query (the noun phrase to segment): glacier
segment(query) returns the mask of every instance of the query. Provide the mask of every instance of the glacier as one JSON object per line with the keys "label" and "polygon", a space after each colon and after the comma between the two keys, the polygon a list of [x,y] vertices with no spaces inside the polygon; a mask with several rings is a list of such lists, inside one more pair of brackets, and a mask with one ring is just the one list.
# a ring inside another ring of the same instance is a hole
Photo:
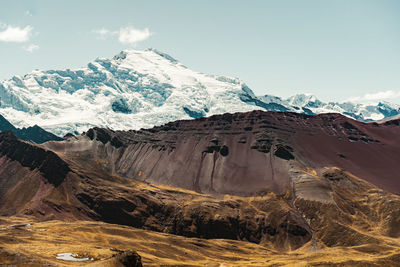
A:
{"label": "glacier", "polygon": [[35,71],[23,76],[16,76],[0,83],[0,113],[12,123],[18,127],[24,127],[35,124],[55,134],[62,135],[69,133],[77,134],[95,126],[121,130],[146,128],[180,119],[189,119],[230,112],[243,112],[262,108],[249,101],[256,98],[252,91],[239,79],[223,76],[207,75],[196,71],[192,71],[170,56],[154,49],[149,49],[144,51],[124,50],[111,59],[99,58],[89,63],[86,67],[73,70],[68,69],[64,70]]}
{"label": "glacier", "polygon": [[254,110],[288,111],[312,114],[335,112],[363,121],[378,120],[400,114],[400,107],[386,102],[381,102],[376,105],[370,105],[354,103],[323,103],[313,95],[300,94],[284,99],[273,95],[256,96],[250,88],[240,79],[224,76],[205,74],[191,70],[169,55],[154,49],[149,49],[142,51],[124,50],[112,58],[97,58],[82,68],[72,70],[68,69],[43,71],[37,70],[23,76],[15,76],[10,79],[0,82],[0,113],[14,125],[20,128],[38,124],[46,130],[61,136],[70,133],[79,134],[94,126],[120,130],[147,128],[176,120],[197,118],[224,113],[244,112]]}

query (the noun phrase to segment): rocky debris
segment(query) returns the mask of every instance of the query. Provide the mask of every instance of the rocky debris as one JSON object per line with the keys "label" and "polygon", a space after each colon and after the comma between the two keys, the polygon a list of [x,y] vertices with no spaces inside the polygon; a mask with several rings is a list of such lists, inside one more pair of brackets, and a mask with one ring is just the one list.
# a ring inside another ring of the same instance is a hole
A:
{"label": "rocky debris", "polygon": [[98,267],[106,266],[121,267],[143,267],[142,263],[141,256],[136,252],[132,250],[121,250],[113,248],[109,249],[114,252],[116,252],[111,256],[113,257],[100,261],[85,265],[85,266]]}
{"label": "rocky debris", "polygon": [[115,258],[116,262],[118,262],[124,267],[140,267],[144,266],[142,264],[140,255],[137,252],[130,250],[126,251],[121,251],[118,255],[112,256]]}

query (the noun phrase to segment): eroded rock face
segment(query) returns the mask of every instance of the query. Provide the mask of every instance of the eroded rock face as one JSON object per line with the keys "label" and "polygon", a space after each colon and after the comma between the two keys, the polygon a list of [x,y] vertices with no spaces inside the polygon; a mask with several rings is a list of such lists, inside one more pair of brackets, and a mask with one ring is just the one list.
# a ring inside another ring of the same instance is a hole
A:
{"label": "eroded rock face", "polygon": [[[93,128],[73,142],[55,143],[46,144],[50,149],[74,156],[77,160],[102,162],[101,167],[109,173],[157,184],[166,184],[206,193],[250,195],[266,189],[283,194],[290,184],[289,170],[294,166],[317,168],[328,166],[338,166],[384,189],[394,193],[400,193],[400,180],[394,178],[397,174],[397,164],[400,160],[400,128],[395,124],[369,124],[358,122],[337,114],[325,114],[314,116],[286,112],[281,113],[254,111],[247,113],[226,114],[192,120],[172,122],[162,126],[136,131],[114,131],[107,129]],[[100,142],[88,142],[89,139]]]}

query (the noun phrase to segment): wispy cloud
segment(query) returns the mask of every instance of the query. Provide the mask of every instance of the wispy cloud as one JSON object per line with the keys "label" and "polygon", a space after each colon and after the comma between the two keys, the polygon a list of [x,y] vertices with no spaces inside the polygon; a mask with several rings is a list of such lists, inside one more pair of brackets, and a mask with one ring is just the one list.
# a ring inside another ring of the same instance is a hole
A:
{"label": "wispy cloud", "polygon": [[389,99],[398,98],[400,97],[400,91],[386,90],[388,91],[382,91],[374,93],[368,93],[363,96],[359,97],[353,97],[349,99],[349,101],[356,102],[376,101],[381,100]]}
{"label": "wispy cloud", "polygon": [[29,41],[30,38],[32,34],[33,27],[29,25],[23,28],[16,26],[6,25],[2,24],[1,26],[0,35],[0,41],[3,42],[12,42],[21,43]]}
{"label": "wispy cloud", "polygon": [[112,31],[105,28],[104,27],[100,29],[93,30],[92,32],[98,35],[98,39],[104,40],[109,36],[117,36],[120,43],[125,44],[135,45],[138,43],[147,39],[152,35],[153,35],[148,28],[141,29],[137,29],[131,26],[127,26],[129,27],[122,27],[117,31]]}
{"label": "wispy cloud", "polygon": [[107,29],[103,27],[103,28],[91,31],[96,34],[97,34],[99,39],[103,40],[107,38],[108,36],[117,33],[115,32],[111,32]]}
{"label": "wispy cloud", "polygon": [[25,46],[23,48],[24,50],[31,53],[34,51],[39,49],[40,47],[38,45],[34,44],[29,44],[31,45]]}
{"label": "wispy cloud", "polygon": [[119,32],[119,37],[118,39],[121,43],[125,44],[129,44],[133,45],[137,43],[145,40],[149,38],[152,34],[148,28],[146,28],[142,30],[136,29],[132,27],[124,27],[126,28],[121,28]]}

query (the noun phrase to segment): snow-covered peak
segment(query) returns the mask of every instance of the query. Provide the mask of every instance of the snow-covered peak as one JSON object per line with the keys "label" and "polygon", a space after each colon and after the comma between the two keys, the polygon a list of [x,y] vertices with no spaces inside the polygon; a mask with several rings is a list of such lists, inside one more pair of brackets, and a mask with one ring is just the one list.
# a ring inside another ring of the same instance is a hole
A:
{"label": "snow-covered peak", "polygon": [[112,58],[96,58],[85,67],[73,70],[68,69],[62,70],[34,71],[22,77],[17,76],[0,83],[0,112],[16,126],[21,127],[36,124],[40,125],[44,128],[60,135],[64,135],[68,132],[82,132],[93,126],[109,127],[115,129],[137,129],[162,124],[173,120],[195,118],[228,112],[237,112],[258,109],[253,92],[243,82],[236,78],[208,75],[189,69],[170,56],[155,49],[149,49],[144,51],[126,50],[120,52]]}
{"label": "snow-covered peak", "polygon": [[316,97],[316,96],[309,94],[297,94],[288,98],[287,101],[290,105],[301,107],[304,107],[310,104],[311,103],[316,103],[320,102]]}
{"label": "snow-covered peak", "polygon": [[267,104],[274,103],[285,105],[289,104],[288,103],[287,101],[282,99],[282,98],[276,96],[270,95],[262,95],[264,96],[259,96],[259,99],[265,103]]}
{"label": "snow-covered peak", "polygon": [[297,94],[286,99],[282,99],[278,97],[270,95],[260,96],[257,98],[267,104],[278,104],[285,107],[287,111],[291,111],[309,114],[334,113],[339,113],[357,120],[366,121],[380,120],[384,118],[394,116],[400,113],[400,105],[387,102],[380,102],[376,104],[367,104],[347,102],[333,102],[325,103],[316,98],[314,95],[306,94]]}
{"label": "snow-covered peak", "polygon": [[353,118],[366,121],[380,119],[400,113],[399,106],[384,102],[373,105],[346,103],[323,103],[313,95],[301,94],[285,99],[269,95],[256,97],[251,89],[240,79],[231,77],[205,74],[191,70],[169,55],[154,49],[150,49],[143,51],[125,50],[110,58],[97,58],[81,68],[76,69],[52,70],[42,71],[36,70],[23,76],[15,76],[0,83],[0,114],[6,117],[11,123],[20,128],[36,124],[58,135],[64,135],[69,132],[79,133],[93,126],[106,127],[114,129],[136,129],[158,125],[174,120],[196,118],[229,112],[242,112],[258,109],[281,111],[290,111],[311,114],[337,112]]}

